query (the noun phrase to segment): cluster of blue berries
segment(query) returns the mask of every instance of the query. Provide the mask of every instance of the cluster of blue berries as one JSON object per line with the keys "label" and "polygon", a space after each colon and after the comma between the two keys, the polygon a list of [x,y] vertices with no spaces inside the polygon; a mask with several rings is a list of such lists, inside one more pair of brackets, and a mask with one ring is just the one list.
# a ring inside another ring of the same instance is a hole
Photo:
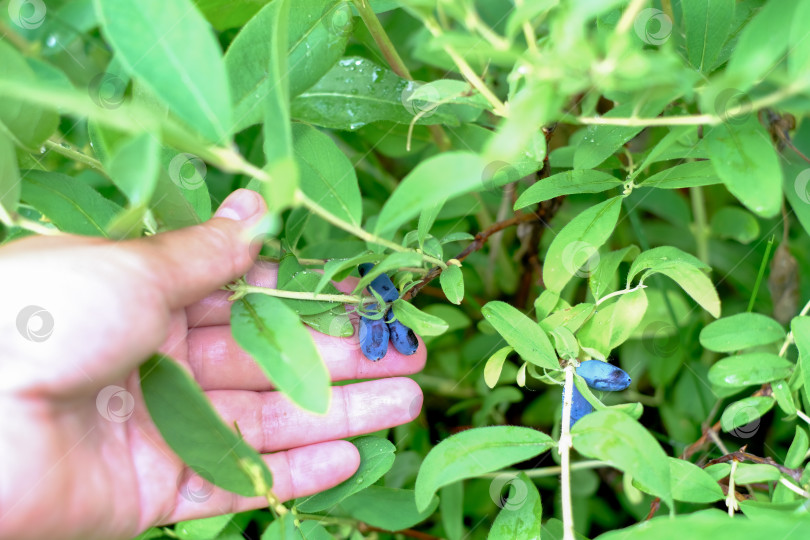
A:
{"label": "cluster of blue berries", "polygon": [[[588,360],[581,363],[575,372],[584,379],[589,388],[604,391],[623,391],[631,384],[631,378],[625,371],[606,362],[595,360]],[[572,395],[572,402],[570,426],[574,425],[578,420],[593,411],[593,407],[574,385]]]}
{"label": "cluster of blue berries", "polygon": [[[388,308],[383,317],[374,320],[361,315],[359,326],[359,340],[363,354],[371,361],[377,361],[384,357],[388,349],[389,338],[397,351],[404,355],[411,355],[415,353],[418,347],[418,341],[413,331],[394,318],[392,309]],[[387,274],[383,273],[371,280],[369,288],[375,291],[387,304],[399,299],[399,292]],[[374,266],[370,263],[359,264],[358,270],[361,277],[365,276]],[[367,307],[371,311],[379,310],[378,304],[372,304]]]}

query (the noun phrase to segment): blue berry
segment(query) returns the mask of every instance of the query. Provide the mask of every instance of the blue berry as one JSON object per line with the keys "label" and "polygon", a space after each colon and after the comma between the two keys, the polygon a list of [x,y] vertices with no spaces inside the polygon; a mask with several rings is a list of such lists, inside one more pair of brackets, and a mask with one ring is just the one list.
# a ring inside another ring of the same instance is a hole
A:
{"label": "blue berry", "polygon": [[583,378],[589,387],[597,390],[610,391],[620,391],[625,389],[631,384],[631,379],[629,375],[621,369],[606,362],[598,360],[588,360],[581,363],[576,370],[577,374]]}
{"label": "blue berry", "polygon": [[[399,294],[397,289],[387,274],[383,273],[374,278],[370,284],[370,288],[379,294],[385,302],[393,302],[399,298]],[[363,263],[359,265],[358,271],[361,277],[365,276],[374,266],[372,263]]]}
{"label": "blue berry", "polygon": [[385,318],[387,324],[389,328],[390,338],[396,350],[404,355],[412,355],[417,351],[418,345],[418,341],[413,331],[404,325],[398,320],[393,320],[393,310],[389,310]]}
{"label": "blue berry", "polygon": [[[572,402],[570,422],[570,428],[580,419],[594,410],[591,404],[588,402],[575,385],[572,387]],[[564,392],[563,394],[563,403],[564,401]]]}
{"label": "blue berry", "polygon": [[376,320],[361,316],[359,324],[359,329],[358,336],[362,352],[370,361],[378,361],[386,355],[388,349],[389,335],[389,328],[385,321],[381,318]]}

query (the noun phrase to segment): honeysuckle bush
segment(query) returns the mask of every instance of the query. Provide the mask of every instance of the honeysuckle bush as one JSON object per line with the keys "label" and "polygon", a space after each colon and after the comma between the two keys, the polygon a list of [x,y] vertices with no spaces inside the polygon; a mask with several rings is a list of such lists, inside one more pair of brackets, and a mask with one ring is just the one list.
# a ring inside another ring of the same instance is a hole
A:
{"label": "honeysuckle bush", "polygon": [[[271,208],[270,234],[263,238],[262,257],[280,263],[277,290],[233,282],[232,334],[279,389],[303,409],[323,413],[330,403],[329,377],[306,328],[357,340],[350,313],[383,299],[361,295],[372,278],[386,271],[401,290],[393,314],[425,339],[430,354],[425,372],[415,376],[427,395],[422,415],[409,425],[355,439],[362,461],[355,477],[325,493],[281,505],[272,494],[272,474],[235,430],[220,421],[196,384],[172,363],[149,358],[142,371],[144,396],[153,419],[174,451],[205,479],[238,494],[267,496],[270,510],[215,517],[147,531],[139,538],[308,538],[626,538],[807,537],[810,356],[810,284],[800,278],[810,263],[810,162],[810,3],[797,0],[489,0],[64,0],[5,0],[0,15],[0,215],[4,244],[28,235],[69,233],[123,239],[179,228],[209,219],[212,207],[238,187],[259,190]],[[625,392],[591,392],[574,368],[587,358],[614,362],[634,379]],[[569,429],[570,397],[574,385],[596,408]],[[348,295],[331,286],[368,261],[376,265]]]}

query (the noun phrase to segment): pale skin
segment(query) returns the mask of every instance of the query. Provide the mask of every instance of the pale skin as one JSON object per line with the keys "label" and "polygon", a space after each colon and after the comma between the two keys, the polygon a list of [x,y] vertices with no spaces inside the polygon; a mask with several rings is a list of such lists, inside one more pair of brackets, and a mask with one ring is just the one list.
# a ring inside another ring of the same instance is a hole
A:
{"label": "pale skin", "polygon": [[[373,379],[333,389],[331,407],[324,417],[301,411],[275,391],[252,359],[235,344],[230,334],[228,293],[219,288],[246,273],[252,284],[271,287],[277,282],[274,265],[253,263],[259,246],[252,242],[267,207],[254,192],[239,190],[229,197],[212,220],[195,227],[126,242],[74,237],[38,237],[15,241],[0,249],[0,530],[0,539],[128,539],[151,526],[267,506],[265,499],[240,497],[205,484],[189,471],[165,443],[145,410],[136,368],[155,350],[167,354],[189,369],[227,424],[237,423],[246,441],[262,453],[274,476],[273,493],[283,501],[323,491],[350,477],[360,464],[356,447],[343,439],[408,422],[418,415],[423,398],[419,387],[405,376],[420,371],[427,356],[422,342],[414,356],[401,356],[392,347],[386,357],[375,364],[363,358],[355,337],[337,338],[311,331],[333,380]],[[27,340],[19,329],[18,313],[29,305],[42,306],[53,318],[53,331],[44,341]],[[134,398],[134,409],[119,399],[98,402],[100,391],[114,384]],[[352,282],[335,284],[346,293],[352,289]]]}

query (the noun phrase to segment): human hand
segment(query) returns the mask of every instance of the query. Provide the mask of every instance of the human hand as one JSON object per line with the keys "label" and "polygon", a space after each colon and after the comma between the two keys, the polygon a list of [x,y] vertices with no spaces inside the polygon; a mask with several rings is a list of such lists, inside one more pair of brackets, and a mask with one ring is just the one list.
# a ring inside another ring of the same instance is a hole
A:
{"label": "human hand", "polygon": [[[334,388],[329,412],[323,417],[300,410],[272,388],[260,368],[235,343],[230,334],[228,294],[218,288],[248,272],[248,281],[259,286],[275,287],[276,269],[272,264],[252,264],[259,247],[251,244],[266,212],[262,199],[251,191],[239,190],[228,198],[213,219],[201,225],[141,239],[122,242],[80,237],[35,237],[12,242],[0,250],[0,412],[0,538],[103,539],[130,538],[150,526],[267,506],[264,498],[244,498],[205,484],[185,467],[167,446],[149,417],[141,394],[137,367],[157,349],[189,369],[228,425],[237,422],[246,441],[262,453],[274,476],[274,494],[282,501],[330,488],[353,475],[360,461],[355,446],[341,439],[412,421],[421,408],[422,392],[412,380],[395,376],[415,373],[423,367],[426,355],[423,342],[414,356],[402,356],[392,349],[382,362],[372,363],[363,358],[356,336],[340,339],[311,331],[333,380],[378,379]],[[340,283],[337,288],[349,292],[354,283]],[[42,306],[37,316],[29,306]]]}

